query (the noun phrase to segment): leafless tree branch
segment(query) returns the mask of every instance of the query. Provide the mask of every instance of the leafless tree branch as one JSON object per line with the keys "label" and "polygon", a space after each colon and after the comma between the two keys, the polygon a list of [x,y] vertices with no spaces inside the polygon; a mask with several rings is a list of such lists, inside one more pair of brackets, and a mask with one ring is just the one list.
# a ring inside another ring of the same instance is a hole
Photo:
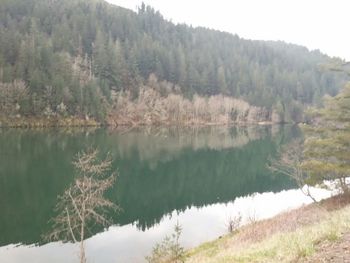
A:
{"label": "leafless tree branch", "polygon": [[86,263],[84,243],[86,236],[86,230],[89,230],[88,226],[97,224],[105,226],[111,225],[112,221],[106,218],[105,214],[110,210],[119,211],[118,206],[104,197],[104,194],[107,189],[113,186],[116,177],[114,173],[107,174],[111,169],[112,160],[109,155],[102,161],[98,161],[98,152],[96,149],[85,152],[78,153],[76,159],[72,162],[77,171],[77,176],[75,180],[63,194],[58,197],[58,202],[54,210],[58,213],[56,217],[52,219],[52,231],[44,237],[49,240],[57,240],[80,242],[80,263]]}

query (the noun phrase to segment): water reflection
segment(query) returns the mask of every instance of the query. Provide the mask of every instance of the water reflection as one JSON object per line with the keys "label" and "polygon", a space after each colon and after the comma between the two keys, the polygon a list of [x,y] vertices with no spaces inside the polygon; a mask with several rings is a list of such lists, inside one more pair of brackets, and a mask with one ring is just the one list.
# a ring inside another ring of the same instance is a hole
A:
{"label": "water reflection", "polygon": [[[179,134],[173,136],[168,144],[162,144],[156,140],[163,141],[163,136],[149,136],[138,142],[136,146],[120,147],[124,152],[114,152],[120,172],[119,184],[116,188],[115,192],[111,193],[123,208],[127,209],[127,213],[120,215],[118,220],[122,224],[127,224],[131,222],[136,222],[137,226],[144,230],[159,222],[164,214],[170,213],[174,210],[182,211],[188,207],[206,205],[219,202],[227,202],[237,197],[256,192],[277,191],[294,186],[287,177],[279,176],[273,176],[266,168],[267,157],[276,153],[276,148],[288,138],[296,134],[287,134],[293,130],[283,131],[273,135],[270,127],[251,127],[247,129],[226,129],[225,133],[213,132],[209,128],[207,134],[203,131],[190,133],[187,139],[182,139],[185,135]],[[122,138],[115,134],[109,135],[116,145],[123,145]],[[155,148],[150,148],[150,152],[145,155],[143,144],[151,143]],[[179,145],[176,141],[184,142],[181,150],[174,150],[174,146]],[[208,143],[195,144],[195,148],[193,142],[199,141]],[[128,134],[129,139],[137,135]],[[128,141],[135,143],[135,139]],[[124,156],[126,149],[128,154]]]}
{"label": "water reflection", "polygon": [[[40,236],[48,230],[48,221],[52,216],[52,210],[55,204],[57,195],[61,194],[73,180],[73,169],[71,162],[74,155],[81,150],[90,146],[98,147],[103,154],[111,152],[113,160],[113,168],[119,170],[118,184],[107,193],[109,198],[122,207],[124,211],[113,219],[118,224],[134,231],[158,229],[169,215],[219,203],[226,204],[238,197],[245,196],[256,192],[261,193],[269,191],[275,192],[294,187],[293,183],[287,177],[272,175],[266,168],[266,162],[269,155],[274,155],[279,147],[292,138],[299,136],[298,128],[292,127],[253,126],[228,128],[224,127],[192,128],[181,129],[177,128],[153,128],[132,130],[128,132],[102,129],[98,130],[72,130],[63,132],[59,130],[42,131],[0,130],[0,205],[2,213],[0,215],[0,247],[12,244],[32,244],[41,242]],[[200,222],[208,220],[203,217]],[[151,239],[148,244],[153,244]]]}
{"label": "water reflection", "polygon": [[[273,216],[282,211],[298,207],[303,204],[307,204],[313,202],[299,190],[292,190],[294,189],[276,193],[269,192],[258,194],[258,193],[238,198],[233,201],[226,203],[217,203],[199,208],[195,207],[189,208],[182,212],[173,211],[170,215],[164,217],[160,223],[144,231],[140,231],[135,225],[131,224],[120,226],[115,226],[102,233],[96,235],[86,241],[87,255],[89,262],[103,263],[124,262],[144,262],[144,257],[150,253],[153,245],[161,240],[165,235],[169,235],[172,231],[174,225],[178,222],[182,225],[183,231],[180,241],[183,246],[189,248],[227,233],[226,225],[228,217],[240,213],[243,217],[243,223],[247,222],[254,212],[255,219],[261,219]],[[41,263],[62,263],[60,262],[72,263],[77,262],[78,257],[77,252],[79,248],[71,244],[54,243],[50,243],[42,246],[23,246],[15,247],[11,245],[9,246],[0,248],[0,257],[4,263],[30,262]],[[318,200],[329,197],[331,194],[328,190],[312,188],[312,193]]]}

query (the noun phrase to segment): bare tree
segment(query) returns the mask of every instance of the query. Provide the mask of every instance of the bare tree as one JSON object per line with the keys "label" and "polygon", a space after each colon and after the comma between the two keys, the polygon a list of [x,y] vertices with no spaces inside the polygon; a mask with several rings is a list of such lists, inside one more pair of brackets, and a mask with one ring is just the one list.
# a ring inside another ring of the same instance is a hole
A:
{"label": "bare tree", "polygon": [[233,217],[230,217],[228,218],[227,227],[229,233],[233,233],[237,231],[241,225],[242,221],[242,216],[239,212],[237,215],[232,218]]}
{"label": "bare tree", "polygon": [[303,143],[301,139],[296,139],[283,146],[279,152],[279,157],[276,159],[271,159],[268,167],[272,172],[276,172],[284,174],[294,179],[301,191],[315,202],[317,202],[315,198],[311,194],[308,186],[305,181],[307,177],[305,172],[302,167],[303,155]]}
{"label": "bare tree", "polygon": [[[114,126],[123,125],[154,124],[164,123],[173,124],[179,123],[188,124],[203,124],[207,123],[226,124],[234,122],[256,122],[269,120],[267,109],[260,107],[254,107],[245,101],[222,95],[215,95],[208,97],[202,97],[195,94],[191,100],[177,93],[165,92],[159,92],[158,87],[159,83],[155,84],[155,75],[148,82],[152,83],[151,87],[145,86],[140,87],[138,99],[132,99],[131,93],[122,91],[114,94],[114,104],[113,108],[109,113],[109,117],[108,122]],[[163,83],[165,86],[171,84]]]}
{"label": "bare tree", "polygon": [[75,180],[70,186],[62,195],[58,197],[58,202],[55,208],[57,215],[52,221],[52,230],[45,238],[52,240],[72,241],[75,243],[80,243],[80,263],[86,263],[86,258],[84,244],[84,240],[91,228],[98,224],[106,227],[112,223],[106,216],[108,210],[118,210],[119,207],[104,197],[105,191],[112,186],[115,181],[116,174],[109,174],[111,167],[111,158],[107,157],[103,162],[98,160],[98,150],[88,150],[90,151],[78,153],[73,163],[77,173]]}

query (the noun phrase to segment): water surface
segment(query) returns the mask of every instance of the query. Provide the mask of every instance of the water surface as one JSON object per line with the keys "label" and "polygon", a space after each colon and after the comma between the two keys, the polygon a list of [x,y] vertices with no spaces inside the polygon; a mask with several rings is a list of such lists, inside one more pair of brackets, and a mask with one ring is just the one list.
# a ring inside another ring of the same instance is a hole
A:
{"label": "water surface", "polygon": [[215,238],[225,233],[228,218],[241,213],[244,219],[255,217],[260,218],[270,216],[288,208],[297,206],[306,201],[295,188],[294,183],[287,177],[270,173],[266,166],[269,158],[273,158],[280,147],[292,139],[300,136],[299,130],[292,126],[248,126],[250,127],[166,128],[148,128],[128,130],[22,130],[6,129],[0,130],[0,229],[0,262],[76,262],[78,250],[75,245],[68,243],[63,244],[59,242],[47,243],[42,240],[42,236],[50,229],[48,222],[54,215],[53,210],[58,196],[67,188],[74,178],[74,171],[71,163],[76,153],[91,146],[99,149],[102,157],[109,151],[113,159],[113,167],[119,174],[115,185],[106,195],[123,209],[121,213],[113,215],[114,225],[108,229],[96,229],[87,240],[87,254],[90,262],[140,262],[149,253],[153,245],[171,232],[177,221],[183,226],[182,244],[187,247],[195,246],[201,242]]}

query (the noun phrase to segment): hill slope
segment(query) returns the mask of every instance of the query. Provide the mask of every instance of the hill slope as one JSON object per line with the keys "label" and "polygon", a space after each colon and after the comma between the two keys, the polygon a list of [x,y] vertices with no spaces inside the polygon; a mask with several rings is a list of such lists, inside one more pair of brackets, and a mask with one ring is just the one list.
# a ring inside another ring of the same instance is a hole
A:
{"label": "hill slope", "polygon": [[269,42],[245,40],[231,34],[203,28],[193,28],[186,25],[176,25],[166,20],[157,12],[150,7],[140,6],[138,13],[108,4],[100,0],[1,0],[0,10],[0,106],[3,114],[12,115],[18,114],[34,116],[61,114],[61,115],[89,116],[103,121],[114,103],[116,92],[128,91],[130,100],[139,97],[139,87],[149,83],[149,75],[153,76],[152,80],[167,85],[159,85],[158,93],[162,96],[171,93],[179,93],[190,99],[195,94],[206,96],[221,94],[242,99],[256,106],[274,108],[282,114],[287,114],[289,119],[295,119],[303,105],[319,102],[324,93],[335,94],[343,82],[345,76],[319,71],[319,64],[329,63],[331,59],[317,51],[310,52],[304,47],[277,42]]}

